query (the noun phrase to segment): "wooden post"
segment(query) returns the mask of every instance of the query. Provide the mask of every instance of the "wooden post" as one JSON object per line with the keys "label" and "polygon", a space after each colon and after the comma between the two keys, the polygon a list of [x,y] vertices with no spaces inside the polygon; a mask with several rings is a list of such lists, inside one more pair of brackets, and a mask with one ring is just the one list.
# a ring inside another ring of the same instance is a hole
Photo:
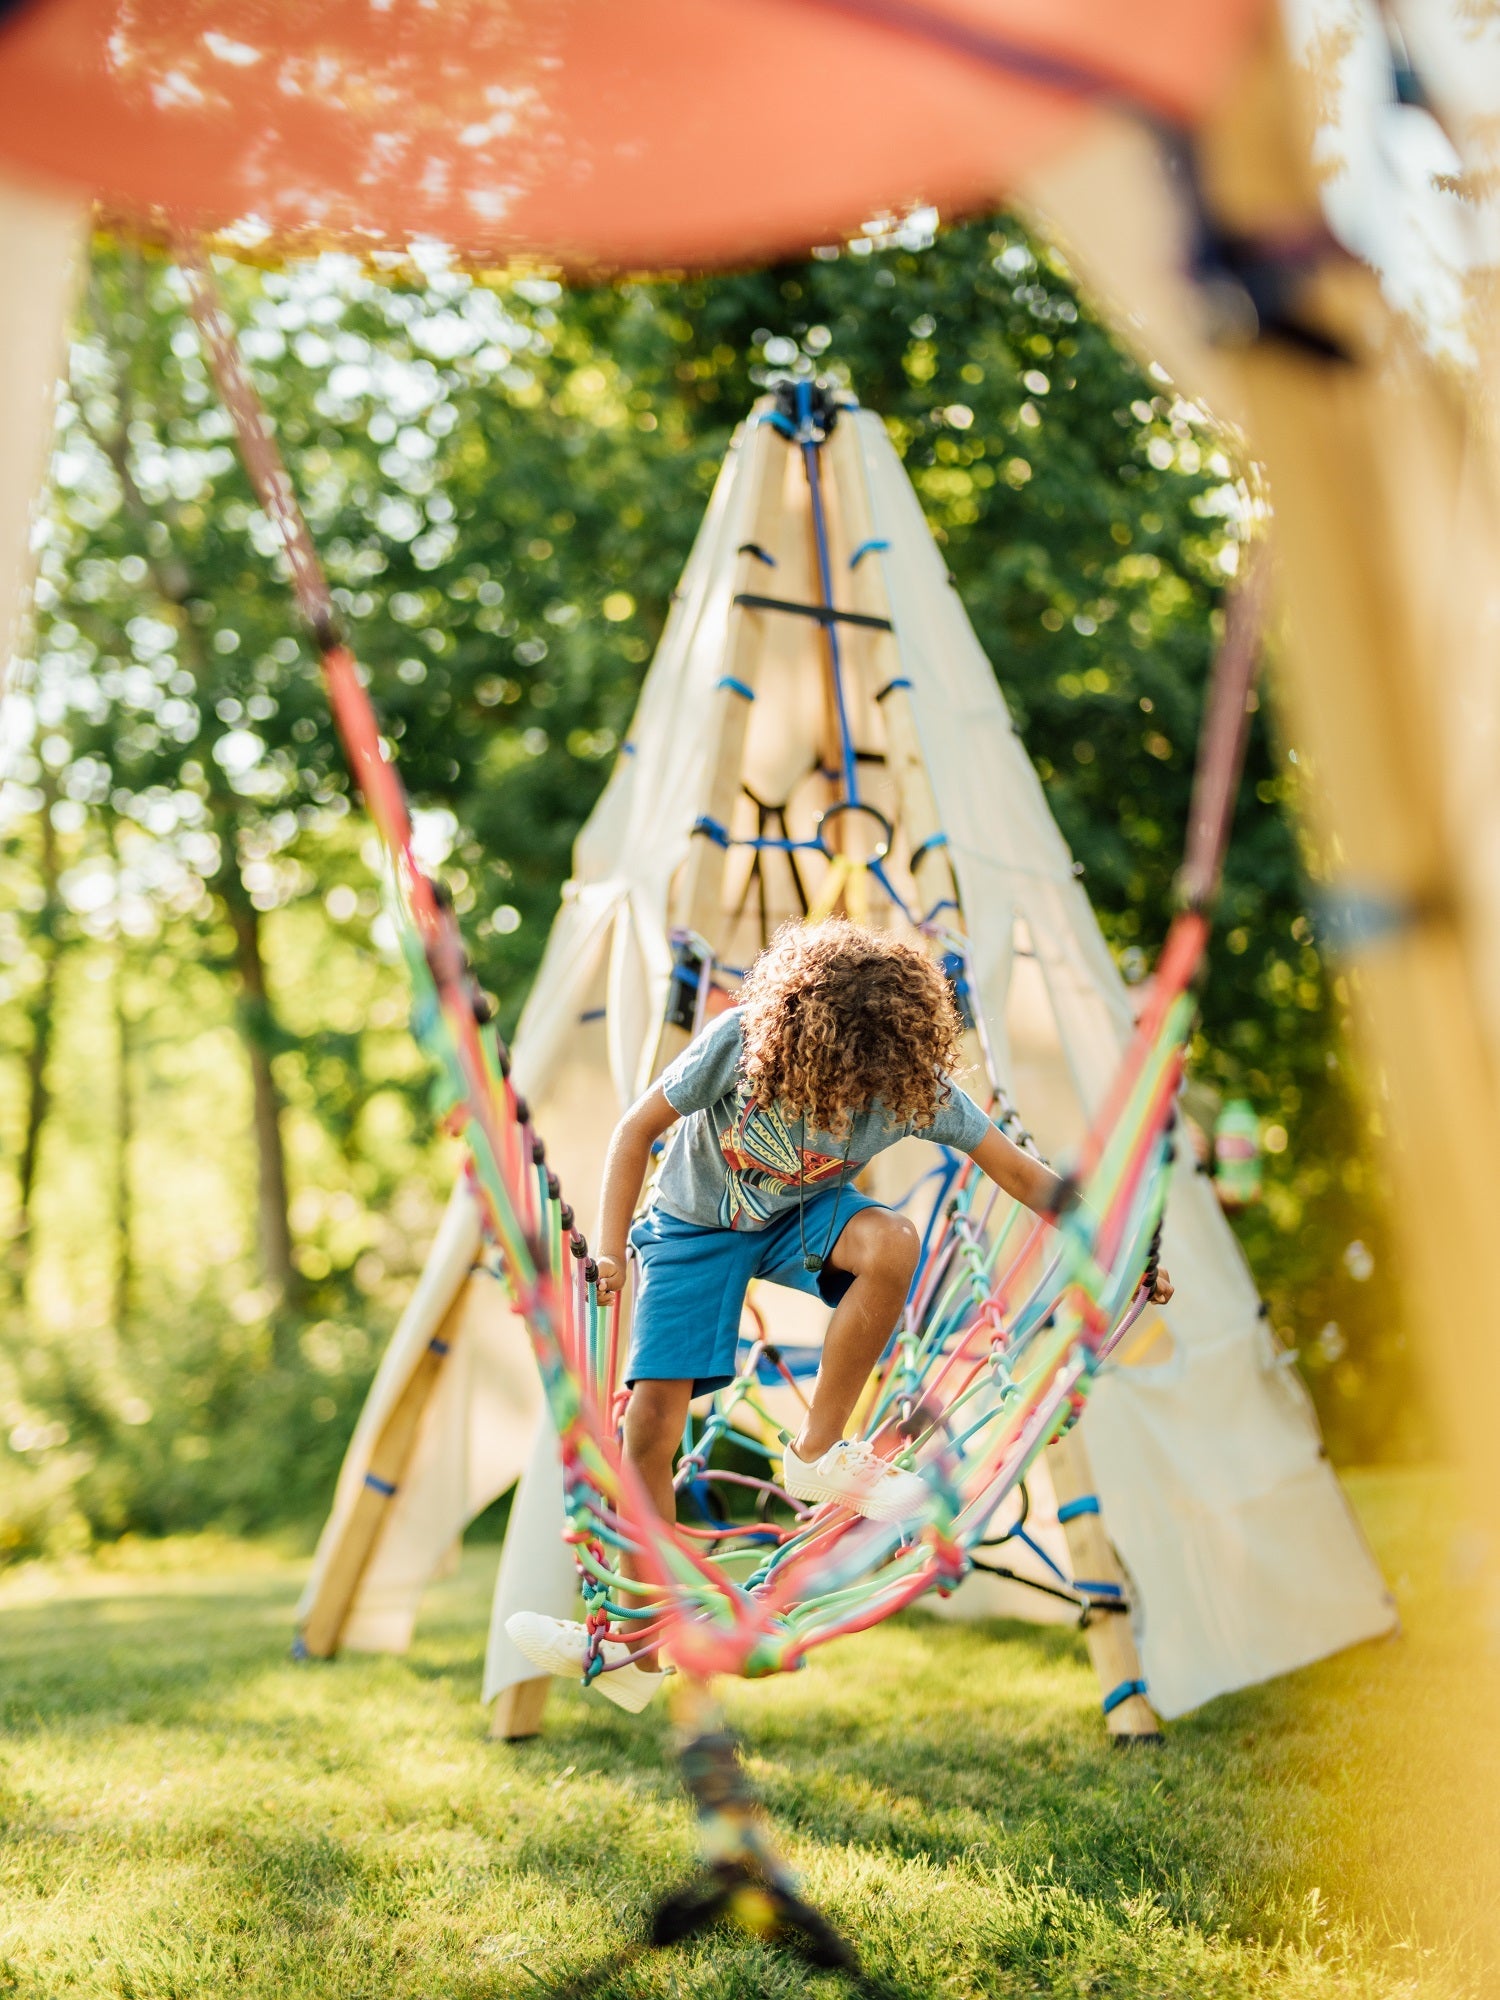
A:
{"label": "wooden post", "polygon": [[[1107,1533],[1085,1445],[1076,1426],[1050,1446],[1045,1456],[1068,1546],[1075,1589],[1125,1605],[1125,1580]],[[1163,1741],[1159,1723],[1147,1697],[1146,1683],[1127,1610],[1091,1613],[1084,1630],[1088,1648],[1101,1688],[1106,1727],[1116,1746]]]}
{"label": "wooden post", "polygon": [[544,1675],[513,1683],[502,1691],[493,1704],[489,1734],[491,1739],[513,1742],[534,1738],[542,1734],[545,1709],[551,1686],[551,1676]]}
{"label": "wooden post", "polygon": [[[894,631],[871,630],[860,634],[866,672],[875,684],[868,690],[882,717],[885,739],[886,767],[896,791],[912,876],[924,911],[946,902],[952,905],[951,929],[964,931],[958,886],[944,839],[941,814],[921,745],[898,637]],[[829,447],[830,469],[837,484],[842,520],[852,547],[867,547],[875,538],[854,413],[848,413],[835,431]],[[892,614],[877,551],[872,549],[851,572],[846,568],[839,578],[848,595],[847,608],[889,620]]]}
{"label": "wooden post", "polygon": [[325,1659],[336,1655],[357,1591],[381,1534],[390,1504],[400,1489],[423,1416],[459,1329],[468,1279],[456,1291],[437,1330],[422,1349],[401,1392],[372,1447],[363,1484],[324,1569],[318,1593],[298,1631],[294,1645],[295,1656]]}
{"label": "wooden post", "polygon": [[[740,795],[749,711],[756,689],[758,656],[764,640],[768,612],[741,605],[731,605],[723,663],[708,725],[711,773],[701,819],[729,834]],[[743,448],[747,458],[743,476],[750,487],[746,536],[734,565],[732,595],[764,591],[764,565],[754,550],[772,551],[783,516],[788,442],[771,424],[756,419]],[[700,831],[692,837],[682,883],[674,900],[675,925],[713,941],[720,927],[727,847],[709,833]],[[687,1044],[687,1031],[664,1022],[658,1041],[651,1075],[656,1076]]]}

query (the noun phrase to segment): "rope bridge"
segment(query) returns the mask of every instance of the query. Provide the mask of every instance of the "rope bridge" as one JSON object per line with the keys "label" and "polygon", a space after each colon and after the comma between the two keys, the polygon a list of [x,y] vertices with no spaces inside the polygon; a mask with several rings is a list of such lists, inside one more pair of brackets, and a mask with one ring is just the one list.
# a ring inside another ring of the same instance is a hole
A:
{"label": "rope bridge", "polygon": [[[880,1622],[931,1590],[951,1591],[994,1541],[994,1518],[1048,1443],[1078,1418],[1089,1388],[1148,1302],[1169,1177],[1174,1109],[1241,752],[1258,622],[1258,583],[1243,590],[1232,609],[1205,727],[1182,889],[1184,906],[1162,952],[1149,1004],[1050,1220],[1039,1220],[950,1157],[907,1308],[862,1403],[857,1432],[873,1451],[921,1475],[929,1492],[922,1518],[894,1525],[792,1501],[774,1479],[782,1435],[762,1396],[768,1380],[802,1393],[785,1357],[762,1333],[683,1451],[676,1480],[700,1518],[681,1524],[661,1519],[621,1450],[620,1300],[600,1301],[594,1266],[467,961],[454,912],[414,857],[410,816],[353,656],[339,637],[327,581],[202,257],[184,248],[193,310],[260,502],[281,534],[300,606],[315,640],[343,747],[388,859],[400,941],[414,990],[413,1031],[433,1064],[447,1126],[462,1138],[490,1252],[527,1327],[562,1451],[568,1526],[592,1635],[586,1678],[605,1672],[604,1638],[664,1649],[686,1681],[693,1733],[683,1766],[706,1826],[720,1894],[676,1900],[662,1935],[694,1927],[753,1877],[768,1885],[776,1910],[818,1950],[834,1950],[759,1834],[744,1795],[704,1746],[729,1742],[692,1686],[720,1673],[759,1676],[798,1668],[813,1648]],[[755,1474],[718,1462],[729,1439],[765,1461]],[[845,754],[843,810],[861,810],[853,757]],[[842,718],[836,625],[827,624]],[[832,600],[826,553],[819,535],[824,606]]]}

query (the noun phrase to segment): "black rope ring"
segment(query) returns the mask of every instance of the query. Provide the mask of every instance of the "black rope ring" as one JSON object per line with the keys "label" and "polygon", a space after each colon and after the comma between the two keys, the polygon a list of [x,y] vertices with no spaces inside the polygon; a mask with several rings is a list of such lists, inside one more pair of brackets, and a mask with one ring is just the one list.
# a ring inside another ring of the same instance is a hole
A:
{"label": "black rope ring", "polygon": [[827,807],[817,821],[814,831],[814,838],[825,854],[829,853],[824,836],[828,823],[839,816],[852,813],[864,815],[874,820],[882,831],[882,838],[870,859],[873,864],[883,863],[889,856],[894,840],[894,829],[890,820],[880,810],[865,802],[854,800],[840,800]]}

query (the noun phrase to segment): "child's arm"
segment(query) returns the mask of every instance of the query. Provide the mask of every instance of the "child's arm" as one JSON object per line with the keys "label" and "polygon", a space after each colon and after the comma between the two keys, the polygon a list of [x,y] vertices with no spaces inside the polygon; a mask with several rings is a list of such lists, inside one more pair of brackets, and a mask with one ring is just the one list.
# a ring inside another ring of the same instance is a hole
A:
{"label": "child's arm", "polygon": [[1055,1213],[1054,1205],[1063,1181],[1054,1171],[1016,1146],[1000,1129],[992,1124],[971,1155],[979,1169],[1006,1193],[1038,1214],[1051,1219]]}
{"label": "child's arm", "polygon": [[[1055,1203],[1063,1181],[1054,1171],[1021,1150],[996,1127],[992,1125],[971,1155],[979,1169],[1006,1193],[1047,1220],[1055,1220]],[[1166,1304],[1174,1293],[1168,1273],[1159,1269],[1151,1296],[1153,1303]]]}
{"label": "child's arm", "polygon": [[600,1204],[599,1250],[595,1260],[599,1269],[598,1290],[602,1296],[620,1291],[625,1279],[627,1237],[649,1166],[653,1143],[680,1116],[657,1083],[626,1111],[613,1132],[606,1158]]}

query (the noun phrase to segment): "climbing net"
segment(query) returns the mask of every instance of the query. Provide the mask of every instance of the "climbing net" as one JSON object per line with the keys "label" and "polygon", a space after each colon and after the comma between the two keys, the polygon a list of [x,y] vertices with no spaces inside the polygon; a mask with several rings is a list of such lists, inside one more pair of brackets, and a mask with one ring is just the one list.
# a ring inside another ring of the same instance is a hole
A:
{"label": "climbing net", "polygon": [[[921,1517],[893,1525],[794,1502],[773,1479],[780,1435],[764,1394],[769,1382],[802,1392],[784,1354],[761,1332],[737,1374],[687,1441],[676,1479],[700,1518],[680,1524],[662,1519],[621,1451],[621,1303],[599,1298],[594,1266],[467,961],[452,908],[415,859],[408,807],[352,656],[338,635],[326,580],[206,269],[187,253],[194,310],[261,503],[281,532],[300,605],[315,638],[347,758],[386,852],[401,944],[414,988],[413,1030],[434,1064],[448,1127],[462,1136],[490,1250],[527,1327],[563,1455],[568,1529],[589,1613],[589,1678],[606,1671],[604,1638],[625,1640],[629,1653],[660,1645],[687,1675],[763,1675],[798,1667],[813,1647],[876,1624],[930,1590],[951,1591],[964,1576],[1035,1459],[1079,1414],[1090,1386],[1148,1302],[1170,1172],[1174,1108],[1241,750],[1257,613],[1233,617],[1215,678],[1182,881],[1183,905],[1162,953],[1149,1004],[1050,1218],[1039,1219],[1001,1195],[966,1162],[943,1168],[918,1274],[903,1318],[862,1402],[857,1432],[871,1451],[919,1474],[929,1490]],[[731,1438],[764,1458],[764,1472],[737,1471],[717,1450]],[[936,937],[941,912],[917,920]],[[851,769],[845,807],[859,805]]]}
{"label": "climbing net", "polygon": [[[593,1633],[665,1648],[692,1673],[764,1674],[797,1666],[812,1647],[876,1623],[930,1589],[953,1589],[1037,1455],[1080,1413],[1088,1386],[1145,1306],[1167,1182],[1168,1127],[1192,1005],[1168,972],[1109,1121],[1101,1123],[1087,1166],[1053,1227],[999,1195],[966,1161],[941,1194],[909,1305],[865,1396],[856,1431],[872,1451],[924,1476],[930,1493],[924,1519],[894,1526],[792,1501],[773,1478],[782,1435],[763,1395],[768,1382],[802,1393],[785,1355],[761,1333],[683,1451],[676,1480],[701,1517],[696,1524],[666,1525],[637,1490],[615,1442],[620,1413],[618,1307],[596,1304],[580,1239],[567,1237],[559,1203],[550,1205],[554,1275],[572,1253],[575,1298],[561,1363],[580,1383],[579,1412],[563,1443],[569,1526]],[[759,1475],[715,1463],[715,1448],[731,1439],[767,1461]],[[754,1498],[751,1518],[734,1519],[734,1499]],[[610,1672],[596,1642],[588,1672]],[[1190,938],[1174,954],[1186,972]]]}

